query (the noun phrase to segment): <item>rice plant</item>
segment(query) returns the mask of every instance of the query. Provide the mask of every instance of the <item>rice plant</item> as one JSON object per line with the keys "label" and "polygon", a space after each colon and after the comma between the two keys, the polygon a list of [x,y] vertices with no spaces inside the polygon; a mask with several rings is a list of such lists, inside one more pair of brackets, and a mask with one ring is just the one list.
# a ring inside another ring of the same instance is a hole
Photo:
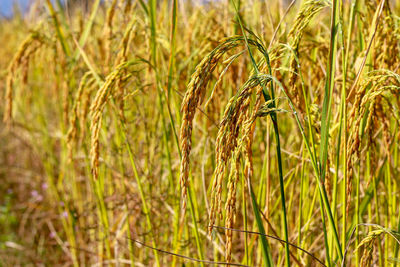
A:
{"label": "rice plant", "polygon": [[214,1],[98,0],[86,1],[34,0],[25,11],[15,10],[13,16],[0,18],[1,115],[0,130],[0,266],[330,266],[395,266],[399,265],[400,225],[400,113],[400,7],[397,1],[372,0]]}

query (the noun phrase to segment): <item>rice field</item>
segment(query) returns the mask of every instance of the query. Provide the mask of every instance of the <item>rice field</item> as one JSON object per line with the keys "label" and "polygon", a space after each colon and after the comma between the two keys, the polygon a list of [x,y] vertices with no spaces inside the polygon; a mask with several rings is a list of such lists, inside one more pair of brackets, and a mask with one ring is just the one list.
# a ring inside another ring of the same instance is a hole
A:
{"label": "rice field", "polygon": [[400,237],[400,6],[396,1],[378,0],[304,0],[280,1],[229,0],[225,1],[157,0],[62,1],[38,0],[32,2],[27,12],[0,19],[0,155],[0,266],[286,266],[398,266]]}

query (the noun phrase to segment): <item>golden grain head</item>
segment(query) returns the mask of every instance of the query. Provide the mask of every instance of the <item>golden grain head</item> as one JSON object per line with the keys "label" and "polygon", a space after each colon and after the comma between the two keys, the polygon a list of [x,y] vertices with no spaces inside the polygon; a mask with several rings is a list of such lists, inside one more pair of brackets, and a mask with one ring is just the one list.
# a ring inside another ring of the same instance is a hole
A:
{"label": "golden grain head", "polygon": [[[29,34],[27,38],[22,42],[13,58],[8,66],[8,71],[6,79],[6,83],[5,100],[6,100],[5,109],[3,120],[6,123],[10,123],[12,119],[13,107],[13,87],[18,69],[22,68],[25,73],[26,78],[27,76],[27,67],[29,63],[29,60],[34,53],[38,51],[38,50],[44,43],[43,37],[36,32],[32,32],[34,33]],[[25,84],[28,81],[24,81]]]}

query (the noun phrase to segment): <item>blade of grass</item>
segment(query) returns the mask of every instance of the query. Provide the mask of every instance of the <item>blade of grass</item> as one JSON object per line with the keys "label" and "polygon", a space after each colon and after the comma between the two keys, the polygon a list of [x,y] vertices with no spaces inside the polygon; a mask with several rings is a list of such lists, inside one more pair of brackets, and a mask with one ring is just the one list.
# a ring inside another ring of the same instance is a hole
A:
{"label": "blade of grass", "polygon": [[50,0],[46,0],[46,5],[51,16],[55,27],[56,29],[57,36],[59,40],[62,47],[63,51],[68,58],[70,55],[70,48],[66,40],[64,31],[61,26],[58,20],[56,12]]}
{"label": "blade of grass", "polygon": [[321,182],[322,189],[324,192],[322,195],[326,206],[329,207],[327,211],[328,219],[331,227],[332,237],[335,240],[337,252],[341,260],[343,258],[343,254],[337,230],[335,221],[333,217],[331,209],[329,206],[329,201],[326,194],[326,190],[324,185],[328,155],[329,135],[331,116],[332,97],[334,88],[337,48],[337,42],[339,22],[338,23],[339,15],[339,3],[337,0],[333,0],[333,3],[331,17],[331,37],[330,46],[327,70],[327,77],[325,83],[325,89],[321,120],[321,141],[319,161],[319,178]]}
{"label": "blade of grass", "polygon": [[[94,22],[101,0],[95,0],[95,2],[93,4],[91,13],[89,19],[86,24],[83,32],[80,38],[79,39],[79,43],[78,41],[80,47],[84,47],[85,44],[88,38]],[[73,58],[74,62],[78,60],[80,55],[81,55],[79,47],[78,47],[74,54]]]}
{"label": "blade of grass", "polygon": [[[289,244],[288,234],[287,217],[284,186],[282,164],[279,133],[278,122],[277,117],[275,112],[272,112],[270,115],[273,125],[275,133],[276,146],[279,174],[280,189],[282,206],[282,219],[284,224],[285,244],[285,262],[286,266],[290,266]],[[254,72],[259,75],[259,70],[251,51],[247,38],[246,32],[244,29],[243,24],[241,20],[237,6],[233,0],[231,1],[236,11],[237,17],[251,60]],[[263,87],[263,94],[265,101],[272,99],[272,109],[275,105],[273,83],[271,82],[271,86],[270,91],[271,95],[268,94],[264,85]],[[268,246],[263,245],[264,250],[263,251],[264,258],[268,258],[270,253]],[[271,75],[271,68],[269,64],[269,60],[268,55],[265,50],[265,55],[266,59],[269,69]]]}
{"label": "blade of grass", "polygon": [[249,179],[247,180],[247,184],[249,191],[249,193],[251,198],[252,206],[255,217],[256,222],[260,233],[261,242],[263,249],[264,253],[262,254],[264,259],[264,265],[269,267],[274,265],[272,261],[272,256],[270,252],[270,250],[265,234],[265,230],[263,224],[262,218],[261,218],[259,209],[258,207],[257,200],[256,196],[255,196]]}

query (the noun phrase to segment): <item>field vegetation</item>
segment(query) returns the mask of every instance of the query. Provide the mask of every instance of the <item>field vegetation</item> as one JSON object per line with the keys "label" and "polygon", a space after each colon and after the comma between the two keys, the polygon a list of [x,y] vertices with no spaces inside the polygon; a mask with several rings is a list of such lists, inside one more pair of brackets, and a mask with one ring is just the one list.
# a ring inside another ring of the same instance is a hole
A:
{"label": "field vegetation", "polygon": [[3,118],[0,126],[0,266],[330,266],[395,266],[399,265],[400,223],[400,27],[398,3],[385,0],[313,0],[273,1],[233,0],[205,2],[169,0],[93,0],[82,6],[77,3],[65,6],[59,1],[33,1],[29,12],[0,20],[0,114]]}

